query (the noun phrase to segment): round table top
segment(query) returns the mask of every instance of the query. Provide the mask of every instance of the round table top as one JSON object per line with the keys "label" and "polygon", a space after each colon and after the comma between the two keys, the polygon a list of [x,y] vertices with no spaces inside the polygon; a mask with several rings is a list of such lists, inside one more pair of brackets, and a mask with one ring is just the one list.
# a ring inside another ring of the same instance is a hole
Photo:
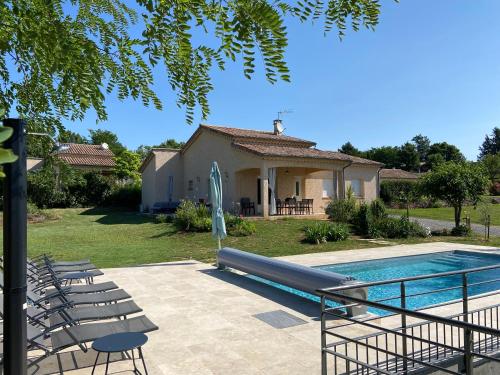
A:
{"label": "round table top", "polygon": [[69,272],[62,275],[61,279],[81,279],[89,277],[91,277],[94,275],[90,272],[82,271],[80,272]]}
{"label": "round table top", "polygon": [[134,349],[143,346],[148,340],[147,336],[143,333],[129,332],[119,333],[107,335],[102,337],[98,339],[93,342],[92,347],[95,351],[108,353],[115,352],[122,352]]}

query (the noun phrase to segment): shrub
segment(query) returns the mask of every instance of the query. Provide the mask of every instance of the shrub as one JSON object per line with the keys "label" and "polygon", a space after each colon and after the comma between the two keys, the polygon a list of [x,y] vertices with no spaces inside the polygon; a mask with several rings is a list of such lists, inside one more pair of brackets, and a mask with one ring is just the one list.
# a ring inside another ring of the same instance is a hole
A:
{"label": "shrub", "polygon": [[340,223],[318,222],[304,227],[305,237],[305,241],[311,243],[316,244],[325,243],[328,241],[339,241],[346,240],[349,236],[349,230],[347,225]]}
{"label": "shrub", "polygon": [[120,207],[124,207],[132,209],[137,209],[141,202],[142,198],[141,185],[138,183],[134,183],[125,185],[115,186],[107,198],[105,204],[109,206]]}
{"label": "shrub", "polygon": [[472,230],[467,226],[462,224],[461,225],[454,227],[451,231],[451,235],[453,236],[466,237],[471,235],[472,234]]}
{"label": "shrub", "polygon": [[417,222],[410,221],[406,216],[402,216],[400,219],[388,217],[380,219],[374,219],[370,224],[368,234],[371,238],[398,238],[421,237],[426,237],[430,235],[430,230],[424,227]]}
{"label": "shrub", "polygon": [[409,203],[415,203],[420,200],[419,193],[419,184],[415,181],[402,181],[382,181],[380,185],[380,197],[386,205],[392,207],[402,205],[406,206]]}
{"label": "shrub", "polygon": [[178,208],[174,217],[173,222],[179,230],[188,231],[209,232],[211,229],[211,219],[209,210],[203,205],[197,206],[193,202],[188,200],[183,200],[180,204]]}
{"label": "shrub", "polygon": [[330,224],[332,223],[329,224],[330,227],[328,232],[327,241],[332,241],[334,242],[341,241],[345,240],[349,238],[349,229],[347,225],[346,224],[338,223]]}
{"label": "shrub", "polygon": [[373,218],[378,219],[379,219],[383,218],[387,216],[385,205],[381,199],[374,199],[370,204],[370,212]]}
{"label": "shrub", "polygon": [[254,223],[241,217],[237,216],[227,213],[224,214],[226,226],[227,231],[229,235],[233,236],[238,237],[248,236],[254,234],[256,231],[256,227]]}
{"label": "shrub", "polygon": [[355,226],[357,233],[361,235],[367,235],[369,230],[370,223],[373,219],[373,215],[370,208],[366,203],[362,203],[358,208],[355,215],[353,222]]}
{"label": "shrub", "polygon": [[228,228],[228,234],[232,236],[240,237],[247,236],[254,234],[256,231],[256,227],[254,223],[250,221],[246,220],[242,220],[242,221],[237,223],[233,226]]}
{"label": "shrub", "polygon": [[154,217],[155,223],[161,224],[174,222],[173,221],[173,219],[172,215],[162,214],[159,214]]}
{"label": "shrub", "polygon": [[331,220],[339,222],[344,223],[350,222],[353,218],[355,214],[356,208],[356,202],[355,198],[350,197],[345,199],[334,199],[330,201],[325,211]]}

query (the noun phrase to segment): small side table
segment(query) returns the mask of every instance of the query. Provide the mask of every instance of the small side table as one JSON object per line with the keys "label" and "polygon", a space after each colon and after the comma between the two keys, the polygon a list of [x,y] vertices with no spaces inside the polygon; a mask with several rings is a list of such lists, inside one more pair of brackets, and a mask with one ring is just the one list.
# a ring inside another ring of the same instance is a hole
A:
{"label": "small side table", "polygon": [[142,360],[143,367],[146,375],[148,374],[142,351],[142,346],[148,341],[148,337],[144,333],[128,332],[125,333],[118,333],[105,336],[98,339],[93,342],[92,347],[97,353],[96,359],[92,371],[92,375],[93,375],[97,364],[100,353],[107,353],[107,358],[106,362],[105,375],[108,373],[108,370],[110,355],[112,353],[124,352],[131,351],[134,368],[134,373],[142,374],[137,368],[135,362],[134,350],[137,349],[139,354],[138,358]]}
{"label": "small side table", "polygon": [[65,286],[70,285],[72,285],[73,281],[77,280],[81,280],[84,279],[88,285],[93,283],[93,273],[84,271],[81,272],[71,272],[63,274],[60,278],[60,279],[65,281]]}

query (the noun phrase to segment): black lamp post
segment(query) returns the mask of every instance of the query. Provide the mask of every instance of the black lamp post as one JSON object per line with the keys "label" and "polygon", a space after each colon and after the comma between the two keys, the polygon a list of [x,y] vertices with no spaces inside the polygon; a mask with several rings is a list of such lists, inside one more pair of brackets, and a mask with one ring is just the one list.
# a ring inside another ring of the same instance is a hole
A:
{"label": "black lamp post", "polygon": [[27,236],[27,191],[25,125],[24,120],[14,119],[4,119],[2,125],[14,128],[14,133],[4,144],[6,148],[10,148],[19,157],[16,162],[4,165],[5,176],[4,180],[3,243],[4,267],[4,330],[3,343],[4,357],[3,362],[5,375],[25,375],[27,370],[27,339],[26,296],[27,285],[26,280]]}

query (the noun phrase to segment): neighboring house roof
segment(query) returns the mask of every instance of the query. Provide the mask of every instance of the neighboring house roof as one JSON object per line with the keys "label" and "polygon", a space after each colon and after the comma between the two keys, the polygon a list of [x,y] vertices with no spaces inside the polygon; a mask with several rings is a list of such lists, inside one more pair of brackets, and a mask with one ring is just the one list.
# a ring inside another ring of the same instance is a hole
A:
{"label": "neighboring house roof", "polygon": [[276,157],[310,158],[351,162],[354,164],[377,165],[383,165],[381,163],[370,160],[352,156],[338,152],[328,151],[324,151],[313,148],[316,144],[315,142],[268,131],[253,130],[220,126],[201,124],[182,149],[182,153],[186,152],[191,145],[198,137],[203,130],[211,131],[226,136],[231,139],[232,145],[236,148],[261,156]]}
{"label": "neighboring house roof", "polygon": [[235,147],[261,156],[278,157],[310,158],[318,159],[335,160],[350,162],[354,164],[361,164],[380,165],[380,163],[370,160],[352,156],[338,152],[326,151],[313,148],[295,147],[284,146],[264,144],[238,143],[232,143]]}
{"label": "neighboring house roof", "polygon": [[392,168],[394,169],[382,169],[380,172],[380,178],[382,179],[407,180],[412,180],[417,179],[421,176],[419,174],[410,172],[400,169]]}
{"label": "neighboring house roof", "polygon": [[116,165],[113,152],[103,145],[93,145],[83,144],[67,143],[62,145],[67,147],[66,149],[62,149],[55,153],[58,158],[73,166],[79,166],[103,168],[112,168]]}

